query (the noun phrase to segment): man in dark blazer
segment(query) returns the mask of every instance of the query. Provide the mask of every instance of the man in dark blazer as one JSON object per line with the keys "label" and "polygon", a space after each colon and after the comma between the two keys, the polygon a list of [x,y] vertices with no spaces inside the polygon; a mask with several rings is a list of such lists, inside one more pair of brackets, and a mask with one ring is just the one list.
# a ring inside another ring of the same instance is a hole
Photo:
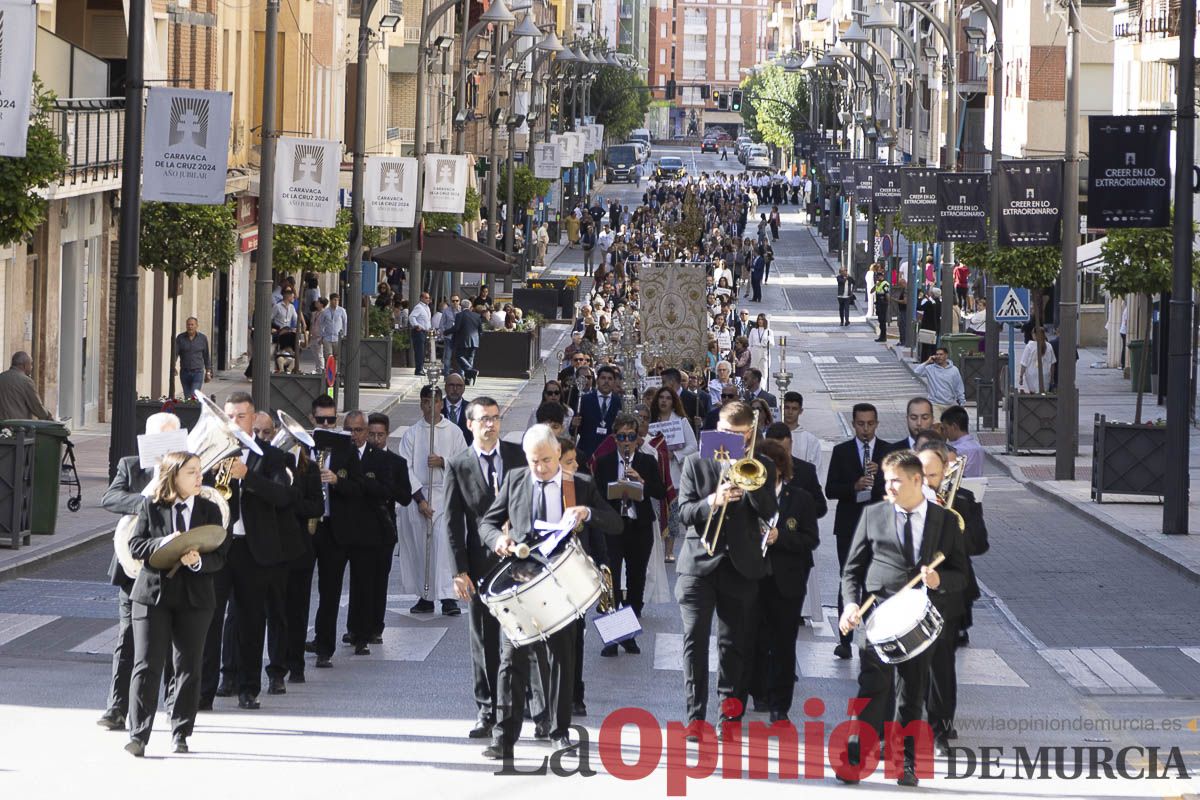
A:
{"label": "man in dark blazer", "polygon": [[[967,565],[962,533],[954,516],[924,496],[922,489],[925,479],[920,458],[908,449],[887,454],[881,466],[887,502],[870,505],[860,516],[842,575],[841,590],[843,609],[838,626],[845,633],[861,624],[860,604],[872,593],[880,604],[900,591],[909,580],[919,575],[935,606],[961,601],[961,593],[966,585]],[[922,719],[930,667],[930,650],[897,665],[884,664],[871,646],[865,644],[860,651],[859,698],[868,700],[858,719],[874,728],[881,743],[884,739],[884,723],[892,720],[894,707],[897,722],[903,727]],[[916,744],[911,737],[905,737],[903,773],[898,782],[905,786],[916,786]],[[847,755],[850,765],[860,761],[859,743],[851,742]],[[929,566],[938,552],[946,558],[936,569]],[[898,758],[889,748],[888,757]]]}
{"label": "man in dark blazer", "polygon": [[745,371],[743,399],[748,403],[756,399],[762,399],[770,409],[778,409],[778,401],[775,395],[762,388],[762,371],[756,368],[750,368]]}
{"label": "man in dark blazer", "polygon": [[[868,403],[858,403],[852,408],[852,421],[855,437],[834,447],[831,451],[825,489],[826,498],[838,501],[835,514],[834,529],[840,568],[844,570],[847,556],[862,511],[865,507],[882,499],[884,494],[884,485],[878,473],[879,464],[893,446],[889,443],[874,437],[879,421],[876,407]],[[851,658],[852,633],[844,630],[834,652],[837,657],[843,659]],[[843,610],[841,596],[839,596],[839,616]]]}
{"label": "man in dark blazer", "polygon": [[386,463],[386,474],[391,496],[381,501],[384,512],[384,538],[376,564],[376,572],[374,584],[375,595],[372,606],[370,644],[381,644],[385,621],[389,580],[398,537],[396,504],[407,507],[412,501],[412,492],[407,463],[405,459],[389,449],[390,419],[386,414],[376,412],[368,415],[368,440],[373,454],[372,460],[383,459]]}
{"label": "man in dark blazer", "polygon": [[[767,572],[761,546],[760,522],[769,520],[777,511],[774,465],[759,459],[766,479],[762,487],[749,493],[720,480],[724,465],[716,460],[703,458],[697,452],[684,461],[679,498],[681,522],[688,528],[676,566],[675,596],[679,603],[683,625],[684,677],[688,723],[705,720],[708,696],[708,645],[714,609],[718,617],[718,695],[721,702],[732,697],[745,705],[749,677],[746,672],[752,656],[754,628],[753,614],[758,582]],[[735,400],[721,407],[718,429],[744,435],[749,448],[753,419],[749,405]],[[711,515],[710,542],[717,531],[715,552],[710,556],[701,539]],[[728,505],[723,524],[718,530],[716,523],[722,503]],[[689,737],[700,735],[694,727]]]}
{"label": "man in dark blazer", "polygon": [[[129,690],[134,650],[131,613],[132,603],[129,594],[135,582],[124,571],[114,552],[108,570],[109,583],[118,587],[118,606],[119,618],[118,633],[114,650],[108,705],[96,724],[109,730],[124,730],[129,708]],[[101,499],[102,508],[119,515],[136,515],[141,511],[146,499],[141,493],[154,477],[154,469],[141,469],[139,455],[120,458],[115,477]],[[145,433],[149,435],[178,430],[181,426],[177,415],[166,413],[150,415],[145,424]],[[172,672],[169,659],[163,672],[165,684],[169,684]]]}
{"label": "man in dark blazer", "polygon": [[378,628],[385,612],[386,584],[380,585],[387,573],[379,563],[384,560],[390,561],[397,538],[394,522],[394,480],[391,474],[392,461],[385,452],[369,444],[368,416],[362,411],[352,411],[345,415],[344,427],[350,434],[361,467],[363,495],[360,501],[352,506],[351,525],[335,525],[334,531],[345,551],[350,569],[349,604],[347,622],[348,643],[356,647],[356,654],[365,649],[382,629]]}
{"label": "man in dark blazer", "polygon": [[[557,523],[569,514],[582,524],[611,535],[621,530],[620,519],[585,475],[565,477],[559,462],[561,449],[556,436],[547,425],[534,425],[523,436],[523,447],[528,468],[509,471],[493,504],[480,520],[479,531],[484,543],[502,558],[512,555],[517,544],[529,540],[533,534],[535,520]],[[492,744],[484,752],[485,757],[510,761],[523,721],[525,689],[530,678],[530,646],[515,647],[502,631],[497,702],[497,723],[493,730]],[[569,734],[573,704],[573,686],[576,625],[569,624],[545,641],[550,676],[546,700],[551,721],[549,734],[552,744],[561,751],[572,747]]]}
{"label": "man in dark blazer", "polygon": [[[613,434],[618,448],[597,460],[594,474],[597,490],[607,498],[608,486],[620,480],[642,483],[642,497],[640,501],[607,500],[614,511],[620,515],[622,524],[621,532],[606,537],[606,550],[618,605],[629,605],[640,619],[643,610],[647,568],[653,544],[654,502],[666,497],[666,488],[662,480],[657,460],[652,456],[638,450],[639,419],[636,415],[623,413],[614,421]],[[629,653],[641,653],[635,639],[628,639],[620,644]],[[608,657],[617,655],[617,645],[604,646],[600,655]],[[626,567],[627,592],[621,593],[622,561]]]}
{"label": "man in dark blazer", "polygon": [[[788,483],[805,490],[811,500],[816,519],[821,519],[827,514],[828,506],[815,466],[807,461],[791,456],[792,477]],[[789,454],[792,452],[792,442],[791,431],[784,422],[776,422],[768,426],[764,434],[765,439],[778,441],[787,449]]]}
{"label": "man in dark blazer", "polygon": [[662,371],[662,384],[676,393],[681,399],[689,423],[695,425],[695,419],[704,420],[710,411],[711,399],[706,391],[694,392],[683,385],[683,377],[678,369],[672,367]]}
{"label": "man in dark blazer", "polygon": [[[291,507],[293,498],[286,454],[268,444],[260,444],[262,456],[244,448],[242,454],[229,459],[230,527],[231,542],[225,567],[215,574],[216,607],[205,644],[201,708],[208,706],[216,692],[220,662],[221,634],[228,601],[234,604],[237,651],[237,688],[240,708],[250,710],[261,707],[257,697],[261,690],[266,619],[266,603],[272,582],[286,580],[282,569],[285,559],[278,523],[278,512]],[[252,436],[255,409],[251,396],[244,392],[233,392],[226,401],[223,412],[248,436]]]}
{"label": "man in dark blazer", "polygon": [[473,436],[472,447],[448,460],[446,468],[446,501],[448,512],[448,533],[456,567],[454,582],[456,597],[468,603],[469,625],[474,694],[477,707],[477,721],[468,738],[489,738],[496,722],[497,683],[500,655],[500,630],[498,622],[477,594],[477,585],[500,560],[482,540],[479,531],[479,519],[492,505],[498,489],[508,472],[525,467],[525,458],[520,446],[500,440],[501,420],[498,403],[490,397],[477,397],[467,408],[468,424]]}
{"label": "man in dark blazer", "polygon": [[617,390],[617,378],[615,369],[607,364],[596,370],[596,390],[586,394],[581,398],[579,411],[572,420],[572,429],[578,435],[577,443],[578,460],[581,466],[586,464],[602,441],[612,432],[612,425],[622,408],[622,399]]}
{"label": "man in dark blazer", "polygon": [[461,310],[456,316],[454,323],[450,330],[454,355],[459,370],[465,375],[474,370],[474,363],[475,355],[480,343],[480,336],[483,326],[481,314],[482,305],[474,309]]}
{"label": "man in dark blazer", "polygon": [[442,405],[442,416],[457,425],[463,433],[465,441],[470,444],[472,436],[467,425],[467,417],[466,413],[468,402],[463,397],[466,386],[465,380],[459,372],[451,372],[445,378],[445,392]]}

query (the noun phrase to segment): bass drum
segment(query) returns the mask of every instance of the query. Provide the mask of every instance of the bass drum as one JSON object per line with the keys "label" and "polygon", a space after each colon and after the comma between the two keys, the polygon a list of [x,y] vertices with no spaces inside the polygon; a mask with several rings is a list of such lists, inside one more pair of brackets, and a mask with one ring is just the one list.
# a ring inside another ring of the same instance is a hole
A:
{"label": "bass drum", "polygon": [[943,627],[943,618],[938,610],[929,599],[925,589],[909,588],[901,591],[881,603],[867,621],[866,628],[867,640],[882,661],[889,664],[899,664],[916,657],[934,644]]}
{"label": "bass drum", "polygon": [[565,544],[544,561],[537,558],[519,559],[509,557],[492,569],[480,582],[480,597],[513,644],[519,646],[546,639],[584,615],[600,596],[603,580],[599,570],[574,536],[569,536]]}

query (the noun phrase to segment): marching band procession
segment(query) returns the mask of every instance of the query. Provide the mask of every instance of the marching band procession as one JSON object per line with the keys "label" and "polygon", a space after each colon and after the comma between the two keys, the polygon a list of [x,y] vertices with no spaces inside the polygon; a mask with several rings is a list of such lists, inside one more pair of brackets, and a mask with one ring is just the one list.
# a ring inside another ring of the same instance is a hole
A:
{"label": "marching band procession", "polygon": [[[102,504],[121,517],[108,576],[119,589],[119,631],[103,728],[129,732],[127,751],[146,754],[162,687],[175,753],[187,753],[198,715],[229,699],[241,710],[260,709],[265,668],[267,696],[282,695],[343,657],[365,657],[382,641],[393,561],[402,593],[418,597],[411,615],[466,616],[476,721],[462,736],[484,743],[483,758],[511,762],[529,715],[535,734],[569,756],[578,745],[571,727],[589,714],[583,692],[593,659],[638,656],[641,617],[649,603],[674,602],[682,623],[683,690],[678,709],[690,740],[702,743],[753,712],[787,726],[798,684],[796,646],[800,627],[826,625],[813,573],[821,519],[834,501],[834,534],[839,638],[826,657],[858,660],[858,717],[874,735],[853,738],[837,777],[855,783],[855,766],[877,762],[884,742],[904,787],[918,784],[920,747],[945,752],[956,737],[956,649],[968,641],[972,601],[980,595],[970,562],[989,548],[981,506],[961,483],[978,472],[965,410],[914,396],[908,404],[906,441],[878,439],[879,411],[865,401],[852,407],[853,438],[833,446],[821,484],[822,440],[800,425],[805,399],[796,391],[777,397],[766,389],[776,337],[766,314],[755,312],[779,236],[779,208],[766,209],[770,183],[719,173],[649,183],[636,206],[600,208],[605,237],[570,338],[522,434],[490,396],[464,397],[473,370],[442,375],[438,358],[427,359],[418,420],[393,444],[387,415],[338,410],[332,397],[317,397],[306,422],[255,407],[248,393],[231,393],[220,406],[201,393],[201,422],[186,434],[187,450],[166,452],[150,470],[135,456],[124,458]],[[707,320],[708,351],[697,361],[633,363],[608,343],[639,337],[639,269],[665,261],[703,270],[707,292],[691,311]],[[162,412],[146,421],[147,439],[179,433],[179,418]],[[709,641],[716,617],[716,716],[709,712]],[[349,600],[343,633],[337,627],[347,566]],[[902,743],[887,738],[892,721],[906,727]],[[925,720],[930,737],[907,725]],[[806,202],[802,184],[790,198]]]}

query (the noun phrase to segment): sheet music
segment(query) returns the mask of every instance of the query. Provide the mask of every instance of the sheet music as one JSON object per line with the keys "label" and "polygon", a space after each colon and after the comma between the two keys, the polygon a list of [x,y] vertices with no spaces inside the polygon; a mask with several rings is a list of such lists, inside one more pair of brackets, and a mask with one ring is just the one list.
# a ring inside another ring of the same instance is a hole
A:
{"label": "sheet music", "polygon": [[606,645],[613,644],[633,638],[641,634],[643,629],[632,607],[626,606],[617,611],[597,617],[594,621],[595,628]]}
{"label": "sheet music", "polygon": [[576,518],[573,514],[564,514],[559,523],[552,523],[540,520],[534,521],[534,530],[546,534],[546,538],[535,547],[544,557],[548,557],[557,547],[560,542],[575,528]]}
{"label": "sheet music", "polygon": [[157,467],[165,455],[171,452],[188,452],[188,431],[181,429],[154,434],[143,434],[137,436],[140,465],[141,469],[149,469]]}

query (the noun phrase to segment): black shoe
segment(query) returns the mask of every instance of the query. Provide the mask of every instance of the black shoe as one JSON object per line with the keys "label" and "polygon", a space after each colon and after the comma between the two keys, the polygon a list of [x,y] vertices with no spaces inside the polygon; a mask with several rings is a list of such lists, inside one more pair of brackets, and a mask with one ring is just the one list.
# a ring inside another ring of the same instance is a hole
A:
{"label": "black shoe", "polygon": [[550,739],[550,733],[549,726],[538,722],[535,727],[535,739],[544,741]]}
{"label": "black shoe", "polygon": [[[855,741],[848,741],[846,747],[845,759],[844,764],[847,766],[856,766],[861,763],[859,742]],[[836,779],[843,784],[852,785],[859,783],[859,778],[853,778],[843,777],[835,772]]]}
{"label": "black shoe", "polygon": [[958,733],[956,729],[952,726],[946,731],[945,738],[948,740],[956,740],[958,737]]}
{"label": "black shoe", "polygon": [[124,730],[126,727],[126,720],[124,716],[116,714],[105,713],[98,719],[96,724],[110,731]]}
{"label": "black shoe", "polygon": [[213,701],[210,699],[207,700],[201,699],[197,707],[197,711],[213,711]]}
{"label": "black shoe", "polygon": [[641,651],[635,639],[630,639],[621,643],[621,647],[629,654],[641,654]]}
{"label": "black shoe", "polygon": [[413,375],[419,376],[423,376],[425,375],[425,371],[423,370],[416,370]]}
{"label": "black shoe", "polygon": [[294,684],[304,684],[306,681],[304,672],[291,672],[288,678],[288,682]]}
{"label": "black shoe", "polygon": [[915,765],[906,763],[904,767],[902,776],[897,781],[897,785],[908,787],[918,787],[919,781],[915,773]]}
{"label": "black shoe", "polygon": [[573,750],[577,745],[571,743],[570,738],[566,735],[562,735],[551,738],[551,744],[555,750],[561,751],[564,750]]}
{"label": "black shoe", "polygon": [[486,758],[494,760],[511,760],[513,756],[512,748],[507,748],[499,744],[494,743],[482,751],[482,755]]}
{"label": "black shoe", "polygon": [[315,663],[315,667],[320,668],[331,668],[332,666],[331,657],[318,655]]}
{"label": "black shoe", "polygon": [[186,754],[190,752],[185,738],[181,736],[178,736],[173,739],[173,752],[179,754]]}
{"label": "black shoe", "polygon": [[317,649],[316,640],[310,640],[305,642],[304,648],[305,653],[316,653]]}
{"label": "black shoe", "polygon": [[934,743],[936,752],[940,755],[948,755],[950,747],[949,742],[944,734],[936,736],[935,737]]}
{"label": "black shoe", "polygon": [[139,758],[144,757],[145,749],[145,744],[136,739],[132,739],[125,745],[124,749],[132,755]]}
{"label": "black shoe", "polygon": [[354,655],[359,656],[365,656],[371,654],[370,648],[365,644],[360,644],[355,647]]}
{"label": "black shoe", "polygon": [[960,630],[955,644],[956,648],[968,646],[970,639],[969,634],[967,630]]}
{"label": "black shoe", "polygon": [[343,644],[353,644],[353,641],[349,632],[345,632],[342,637],[341,640]]}
{"label": "black shoe", "polygon": [[844,660],[850,660],[852,653],[850,646],[844,643],[836,646],[833,654],[838,658]]}
{"label": "black shoe", "polygon": [[477,721],[475,726],[468,734],[468,738],[475,739],[489,738],[492,734],[494,723],[489,720],[483,719]]}
{"label": "black shoe", "polygon": [[282,677],[271,677],[268,682],[268,694],[275,695],[279,695],[286,694],[286,687]]}
{"label": "black shoe", "polygon": [[788,722],[788,716],[786,712],[775,711],[771,711],[769,718],[771,723],[780,722]]}
{"label": "black shoe", "polygon": [[432,613],[435,607],[432,601],[421,598],[410,608],[410,613],[416,614],[427,613]]}
{"label": "black shoe", "polygon": [[256,698],[256,697],[248,692],[244,692],[239,695],[238,706],[240,709],[247,710],[256,710],[260,708],[261,704]]}
{"label": "black shoe", "polygon": [[585,703],[577,700],[573,702],[572,715],[574,717],[587,717],[587,709]]}
{"label": "black shoe", "polygon": [[382,644],[383,640],[382,633],[371,637],[369,641],[370,644]]}
{"label": "black shoe", "polygon": [[618,656],[618,649],[616,644],[610,644],[603,647],[600,652],[601,657],[605,657],[608,658]]}
{"label": "black shoe", "polygon": [[231,685],[221,681],[215,693],[217,697],[233,697],[234,691]]}
{"label": "black shoe", "polygon": [[455,617],[461,615],[461,610],[455,600],[441,600],[441,611],[442,615]]}

